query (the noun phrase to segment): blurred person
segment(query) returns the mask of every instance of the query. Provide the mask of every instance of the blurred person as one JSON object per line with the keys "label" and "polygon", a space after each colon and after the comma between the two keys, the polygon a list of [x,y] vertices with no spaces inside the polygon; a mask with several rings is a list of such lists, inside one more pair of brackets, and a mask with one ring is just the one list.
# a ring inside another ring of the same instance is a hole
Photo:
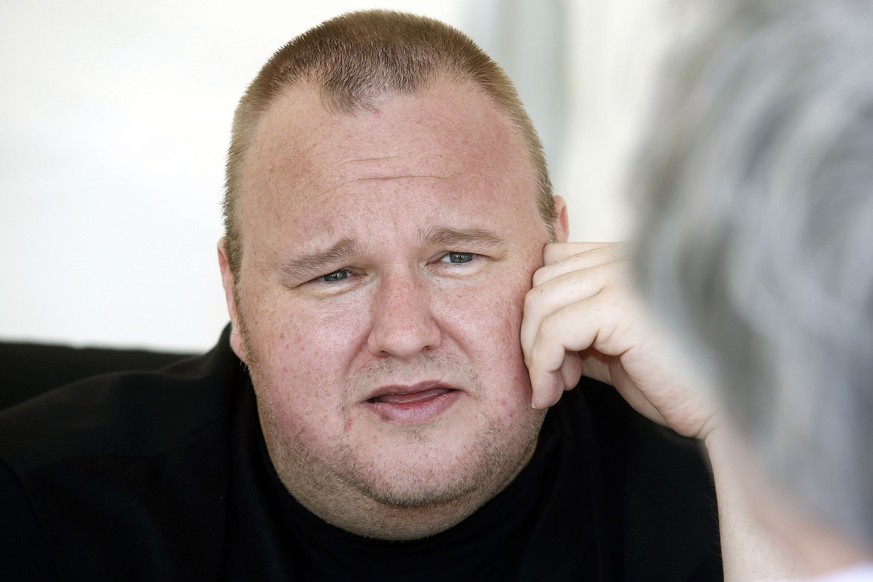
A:
{"label": "blurred person", "polygon": [[694,3],[700,25],[669,62],[633,186],[641,209],[635,265],[641,289],[656,313],[671,327],[695,371],[704,377],[726,412],[728,468],[742,476],[743,503],[748,503],[797,575],[833,580],[873,580],[873,302],[873,76],[873,3],[868,0],[738,0]]}

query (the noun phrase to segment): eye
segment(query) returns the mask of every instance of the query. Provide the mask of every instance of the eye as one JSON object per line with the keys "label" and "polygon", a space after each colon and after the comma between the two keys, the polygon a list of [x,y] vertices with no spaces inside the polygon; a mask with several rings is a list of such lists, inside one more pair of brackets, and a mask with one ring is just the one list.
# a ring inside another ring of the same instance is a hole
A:
{"label": "eye", "polygon": [[443,256],[442,261],[447,262],[453,264],[460,264],[469,263],[474,260],[475,254],[466,252],[448,252]]}
{"label": "eye", "polygon": [[321,276],[316,279],[318,282],[331,283],[337,283],[347,279],[350,275],[349,270],[341,269],[322,276]]}

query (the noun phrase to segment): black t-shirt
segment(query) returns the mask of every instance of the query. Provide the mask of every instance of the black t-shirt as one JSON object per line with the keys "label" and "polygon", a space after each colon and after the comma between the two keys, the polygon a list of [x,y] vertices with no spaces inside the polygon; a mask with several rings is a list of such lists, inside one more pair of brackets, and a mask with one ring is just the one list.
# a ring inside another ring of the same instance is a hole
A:
{"label": "black t-shirt", "polygon": [[548,413],[534,457],[513,483],[462,523],[431,538],[403,543],[364,539],[327,524],[298,504],[282,486],[266,454],[248,373],[228,347],[226,332],[218,346],[205,356],[184,361],[160,371],[106,375],[76,383],[0,413],[0,579],[155,580],[721,580],[715,500],[709,473],[697,443],[677,436],[637,415],[607,386],[586,380]]}

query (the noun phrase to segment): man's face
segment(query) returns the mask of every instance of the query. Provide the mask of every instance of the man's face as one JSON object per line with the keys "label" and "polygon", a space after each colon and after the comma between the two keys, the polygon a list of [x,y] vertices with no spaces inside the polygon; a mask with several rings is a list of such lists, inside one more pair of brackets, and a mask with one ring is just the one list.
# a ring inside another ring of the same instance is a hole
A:
{"label": "man's face", "polygon": [[351,115],[326,112],[318,92],[305,86],[289,90],[262,116],[245,164],[238,208],[243,259],[236,288],[223,260],[223,274],[235,330],[233,348],[250,367],[269,453],[285,485],[303,504],[335,524],[354,530],[342,521],[358,506],[403,508],[436,505],[474,498],[479,505],[497,493],[530,458],[544,412],[532,410],[530,386],[519,343],[522,302],[549,236],[537,208],[538,189],[530,157],[516,129],[485,96],[465,86],[439,82],[417,96],[386,95],[373,110]]}

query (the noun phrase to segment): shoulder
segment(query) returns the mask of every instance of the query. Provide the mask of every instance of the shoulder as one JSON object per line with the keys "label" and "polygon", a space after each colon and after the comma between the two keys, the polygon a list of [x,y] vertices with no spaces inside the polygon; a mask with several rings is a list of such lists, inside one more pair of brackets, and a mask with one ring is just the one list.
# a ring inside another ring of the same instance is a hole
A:
{"label": "shoulder", "polygon": [[564,463],[569,464],[575,459],[584,459],[601,529],[601,545],[610,555],[621,556],[625,579],[715,580],[722,579],[718,534],[718,515],[713,481],[703,446],[698,441],[680,436],[668,429],[652,422],[633,410],[611,386],[584,378],[575,389],[565,395],[552,412],[562,444]]}
{"label": "shoulder", "polygon": [[556,424],[565,432],[581,434],[595,446],[597,454],[603,463],[631,464],[640,470],[675,475],[677,471],[689,471],[709,479],[704,450],[700,442],[695,439],[683,437],[670,430],[647,419],[632,409],[612,387],[594,380],[583,378],[575,389],[567,393],[553,410]]}
{"label": "shoulder", "polygon": [[244,368],[225,344],[200,357],[192,358],[154,372],[112,373],[68,385],[0,413],[0,490],[17,499],[12,505],[0,503],[0,541],[22,527],[32,533],[24,544],[22,568],[41,563],[38,558],[46,553],[58,571],[85,579],[196,579],[208,567],[218,565],[228,494],[233,425],[238,411],[254,407]]}
{"label": "shoulder", "polygon": [[153,371],[119,372],[100,375],[67,385],[0,412],[0,455],[13,469],[26,471],[68,458],[107,455],[153,455],[226,415],[231,391],[244,370],[227,345],[221,343],[207,354],[182,360],[168,367]]}
{"label": "shoulder", "polygon": [[48,547],[35,519],[25,491],[12,472],[0,460],[0,525],[0,562],[4,579],[15,580],[53,580],[57,578]]}

